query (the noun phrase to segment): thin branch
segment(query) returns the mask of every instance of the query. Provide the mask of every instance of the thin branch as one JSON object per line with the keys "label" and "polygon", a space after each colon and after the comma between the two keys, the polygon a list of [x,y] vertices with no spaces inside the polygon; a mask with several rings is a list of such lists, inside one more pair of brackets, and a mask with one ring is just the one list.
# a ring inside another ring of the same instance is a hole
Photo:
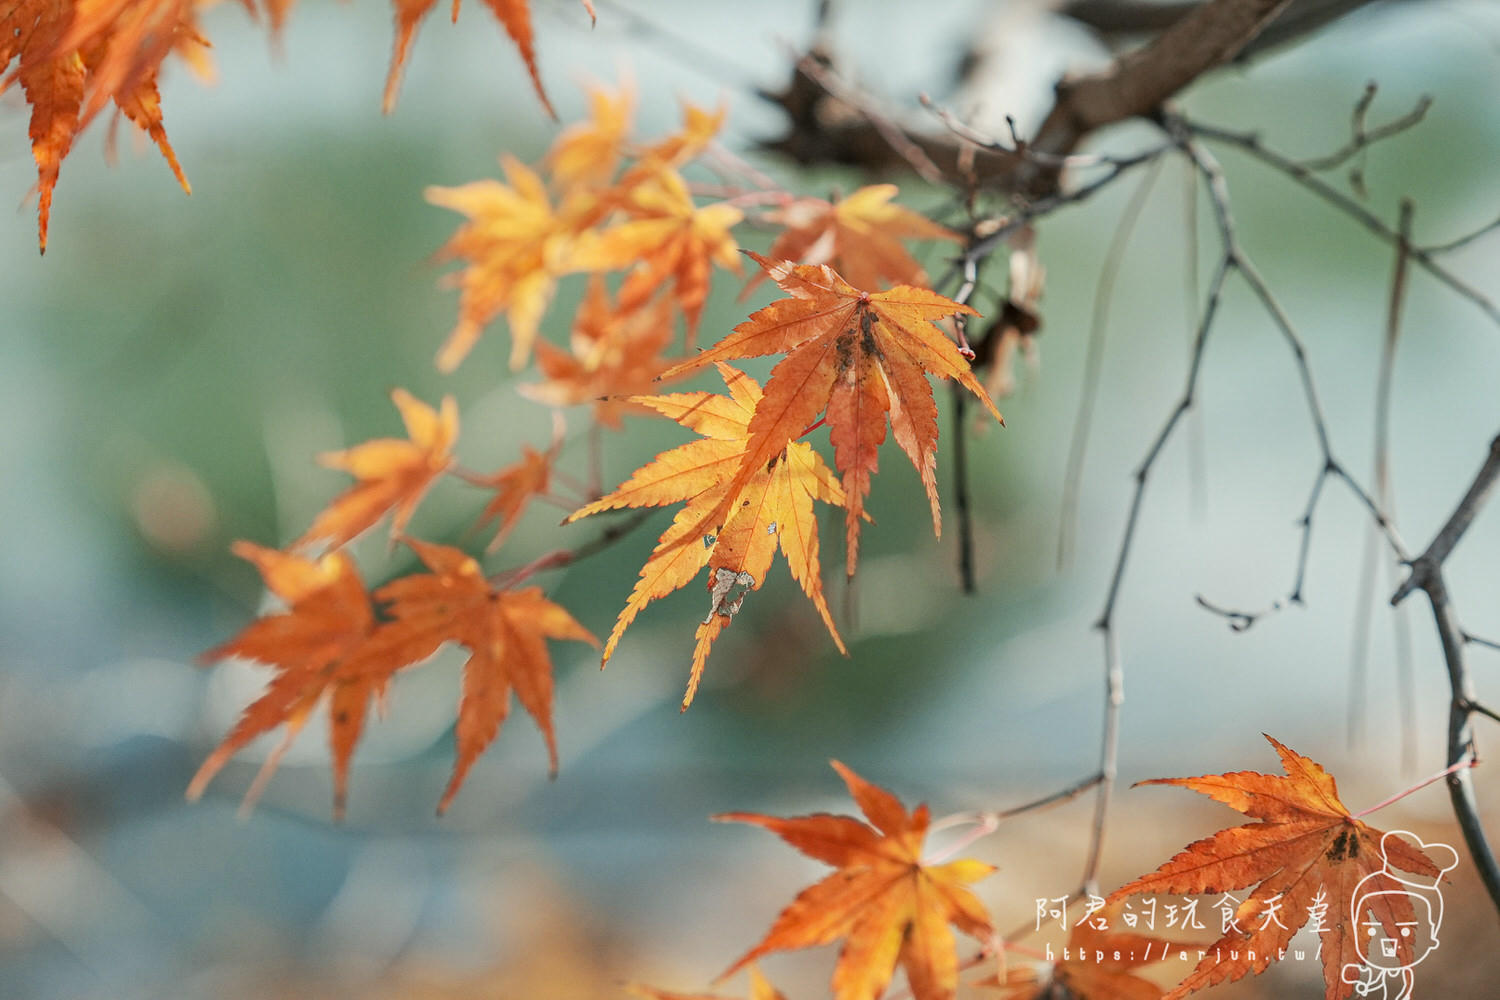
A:
{"label": "thin branch", "polygon": [[[1185,172],[1185,204],[1184,303],[1186,314],[1184,329],[1190,345],[1196,327],[1198,302],[1201,294],[1199,251],[1199,224],[1198,171],[1190,162]],[[1207,446],[1204,411],[1200,408],[1191,412],[1189,420],[1189,451],[1188,464],[1190,487],[1190,509],[1194,517],[1202,519],[1207,506]]]}
{"label": "thin branch", "polygon": [[1251,612],[1226,608],[1213,603],[1201,595],[1195,595],[1195,602],[1204,609],[1225,619],[1232,631],[1239,632],[1246,631],[1263,618],[1278,612],[1286,606],[1280,601],[1275,601],[1267,607],[1259,611]]}
{"label": "thin branch", "polygon": [[1015,207],[1012,213],[993,220],[985,220],[974,228],[978,239],[965,251],[964,258],[982,259],[992,253],[1000,243],[1017,230],[1064,207],[1080,203],[1116,181],[1135,168],[1154,161],[1176,147],[1171,143],[1165,143],[1133,154],[1109,159],[1105,172],[1099,176],[1071,190],[1057,192],[1033,201],[1023,202]]}
{"label": "thin branch", "polygon": [[1433,102],[1431,95],[1422,95],[1409,112],[1385,124],[1369,130],[1365,129],[1365,117],[1377,92],[1377,85],[1373,81],[1367,84],[1353,111],[1350,138],[1337,150],[1323,156],[1301,160],[1300,165],[1303,169],[1315,172],[1324,172],[1338,167],[1378,142],[1397,135],[1414,127],[1424,119]]}
{"label": "thin branch", "polygon": [[1430,255],[1444,254],[1461,248],[1495,231],[1500,228],[1500,216],[1496,219],[1467,234],[1445,243],[1426,246],[1422,248],[1423,252]]}
{"label": "thin branch", "polygon": [[1122,212],[1114,230],[1096,285],[1080,395],[1071,433],[1060,506],[1060,520],[1056,558],[1059,570],[1066,565],[1070,556],[1077,523],[1080,488],[1094,408],[1098,395],[1102,372],[1103,351],[1115,283],[1124,258],[1124,252],[1159,172],[1159,159],[1145,175]]}
{"label": "thin branch", "polygon": [[967,390],[954,380],[951,387],[952,401],[953,466],[955,509],[958,524],[959,572],[961,589],[966,594],[975,594],[977,589],[974,561],[974,541],[966,430]]}
{"label": "thin branch", "polygon": [[1286,602],[1292,604],[1302,604],[1315,513],[1327,478],[1340,479],[1370,513],[1373,522],[1397,558],[1405,560],[1408,553],[1399,535],[1376,501],[1347,470],[1333,451],[1322,406],[1308,361],[1305,345],[1283,308],[1240,245],[1230,208],[1226,183],[1221,167],[1209,153],[1180,130],[1171,118],[1166,124],[1179,135],[1182,150],[1196,166],[1206,181],[1224,251],[1224,267],[1236,270],[1255,295],[1292,352],[1308,413],[1320,453],[1319,466],[1303,515],[1298,522],[1301,534],[1294,581]]}
{"label": "thin branch", "polygon": [[[1410,561],[1411,573],[1390,600],[1394,606],[1418,588],[1427,595],[1434,617],[1452,692],[1448,728],[1447,757],[1449,764],[1456,764],[1467,754],[1475,753],[1472,721],[1478,702],[1465,657],[1466,644],[1473,640],[1460,626],[1442,574],[1444,563],[1484,505],[1500,474],[1500,435],[1491,441],[1486,458],[1458,505],[1422,554]],[[1495,906],[1500,910],[1500,868],[1480,819],[1477,801],[1467,768],[1449,776],[1448,782],[1453,808],[1475,866]]]}
{"label": "thin branch", "polygon": [[1012,136],[1009,144],[981,131],[966,123],[934,101],[926,93],[918,94],[918,103],[931,111],[954,136],[977,148],[1010,156],[1042,166],[1060,169],[1080,169],[1113,165],[1122,158],[1102,153],[1078,154],[1057,154],[1040,150],[1016,134],[1014,118],[1006,117]]}
{"label": "thin branch", "polygon": [[[968,595],[977,591],[974,561],[974,539],[966,430],[967,392],[955,380],[952,384],[952,430],[954,446],[954,491],[959,541],[959,577],[962,591]],[[980,266],[989,258],[964,255],[958,263],[962,282],[953,300],[966,306],[978,288]],[[967,317],[960,315],[956,319],[960,352],[971,360],[975,357],[966,337]]]}
{"label": "thin branch", "polygon": [[1463,643],[1481,646],[1493,650],[1500,651],[1500,641],[1483,638],[1467,632],[1462,632],[1461,636]]}
{"label": "thin branch", "polygon": [[1486,460],[1458,505],[1425,551],[1411,562],[1412,572],[1390,600],[1394,606],[1415,590],[1422,586],[1427,572],[1441,567],[1484,505],[1500,474],[1500,435],[1491,441]]}
{"label": "thin branch", "polygon": [[[1311,192],[1341,211],[1383,240],[1394,245],[1399,241],[1399,233],[1357,201],[1332,186],[1301,164],[1266,147],[1256,133],[1239,133],[1179,118],[1180,124],[1195,136],[1232,145],[1265,164],[1283,173]],[[1493,322],[1500,326],[1500,308],[1489,298],[1436,261],[1431,250],[1411,246],[1410,257],[1415,263],[1453,291],[1475,305]]]}
{"label": "thin branch", "polygon": [[[1413,205],[1409,200],[1403,200],[1400,212],[1397,247],[1376,386],[1374,429],[1373,483],[1379,505],[1394,523],[1395,515],[1390,473],[1390,436],[1391,390],[1401,314],[1407,285]],[[1374,604],[1379,538],[1372,528],[1365,539],[1351,655],[1348,733],[1351,748],[1362,739],[1370,625]],[[1415,765],[1415,695],[1409,632],[1403,610],[1396,611],[1397,670],[1401,691],[1403,768],[1409,773]]]}
{"label": "thin branch", "polygon": [[1208,295],[1192,348],[1185,388],[1134,473],[1135,485],[1103,608],[1095,626],[1102,633],[1105,669],[1105,705],[1100,754],[1100,782],[1088,854],[1081,885],[1086,892],[1095,890],[1108,809],[1116,776],[1120,706],[1123,701],[1123,667],[1114,620],[1114,614],[1139,522],[1146,487],[1151,470],[1184,415],[1193,404],[1208,335],[1233,261],[1226,255],[1220,261],[1210,282]]}
{"label": "thin branch", "polygon": [[[1453,695],[1449,719],[1447,758],[1451,765],[1473,753],[1474,741],[1471,718],[1476,700],[1472,680],[1468,673],[1464,655],[1464,646],[1439,564],[1423,574],[1425,581],[1421,589],[1427,594],[1439,635]],[[1451,803],[1472,859],[1494,905],[1500,910],[1500,867],[1483,827],[1469,770],[1465,769],[1448,776]]]}
{"label": "thin branch", "polygon": [[1463,706],[1469,712],[1482,715],[1495,721],[1500,721],[1500,714],[1486,706],[1475,702],[1468,702]]}
{"label": "thin branch", "polygon": [[1095,773],[1053,792],[1017,806],[1002,810],[979,810],[952,814],[933,821],[929,828],[929,833],[961,825],[991,826],[1028,813],[1037,812],[1074,800],[1103,781],[1103,774]]}
{"label": "thin branch", "polygon": [[543,554],[525,565],[493,574],[488,579],[497,586],[513,587],[539,572],[569,566],[604,550],[631,533],[657,511],[650,508],[633,512],[628,518],[612,525],[590,541],[570,549],[555,549]]}

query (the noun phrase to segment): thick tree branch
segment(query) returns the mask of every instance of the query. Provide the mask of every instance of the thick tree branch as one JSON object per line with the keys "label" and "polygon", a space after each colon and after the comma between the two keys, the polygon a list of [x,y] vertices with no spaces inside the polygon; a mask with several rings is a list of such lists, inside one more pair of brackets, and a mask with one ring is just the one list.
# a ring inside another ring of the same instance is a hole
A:
{"label": "thick tree branch", "polygon": [[1091,132],[1130,118],[1155,114],[1163,104],[1202,75],[1238,57],[1294,0],[1206,0],[1182,16],[1146,46],[1121,56],[1102,72],[1057,83],[1057,100],[1033,140],[1014,150],[954,135],[931,136],[893,126],[889,117],[870,109],[871,102],[837,84],[828,54],[816,48],[799,59],[789,85],[777,92],[762,91],[762,96],[783,108],[791,121],[787,134],[763,144],[802,163],[841,163],[878,171],[910,166],[915,151],[950,184],[1021,192],[1032,199],[1056,195],[1065,159]]}
{"label": "thick tree branch", "polygon": [[1040,151],[1057,154],[1069,153],[1083,135],[1109,124],[1152,112],[1202,74],[1233,59],[1290,0],[1212,0],[1193,9],[1147,45],[1121,57],[1102,73],[1060,83],[1057,88],[1058,101],[1032,141]]}
{"label": "thick tree branch", "polygon": [[[1099,128],[1134,117],[1150,114],[1202,74],[1233,59],[1291,0],[1210,0],[1189,12],[1143,48],[1122,56],[1103,72],[1057,84],[1057,100],[1031,144],[1042,153],[1060,155],[1071,153],[1085,136]],[[1057,183],[1056,169],[1038,169],[1034,165],[1021,167],[1019,190],[1049,192]]]}
{"label": "thick tree branch", "polygon": [[[1060,13],[1092,28],[1107,40],[1150,34],[1166,29],[1202,5],[1202,0],[1181,0],[1177,2],[1160,2],[1156,0],[1075,0],[1062,6]],[[1295,41],[1358,8],[1369,4],[1372,0],[1294,0],[1240,52],[1240,59],[1259,53],[1272,47]]]}

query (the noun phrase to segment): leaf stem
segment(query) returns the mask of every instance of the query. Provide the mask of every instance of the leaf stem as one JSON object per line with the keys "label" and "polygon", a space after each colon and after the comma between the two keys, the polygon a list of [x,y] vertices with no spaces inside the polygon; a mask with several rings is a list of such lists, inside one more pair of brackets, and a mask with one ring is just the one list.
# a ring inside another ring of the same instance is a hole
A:
{"label": "leaf stem", "polygon": [[1445,778],[1463,769],[1475,767],[1479,762],[1471,744],[1469,751],[1469,755],[1444,769],[1401,791],[1359,812],[1352,814],[1352,818],[1358,819],[1381,809],[1429,785]]}

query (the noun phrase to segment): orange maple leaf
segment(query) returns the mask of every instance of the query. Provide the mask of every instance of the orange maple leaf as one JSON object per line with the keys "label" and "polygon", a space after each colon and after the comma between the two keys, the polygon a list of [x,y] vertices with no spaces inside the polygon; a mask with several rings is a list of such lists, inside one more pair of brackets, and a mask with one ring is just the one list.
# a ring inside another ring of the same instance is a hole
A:
{"label": "orange maple leaf", "polygon": [[292,545],[298,548],[323,540],[335,549],[356,537],[394,509],[391,531],[392,540],[403,534],[407,524],[431,483],[449,469],[453,461],[451,450],[458,434],[458,414],[454,398],[445,396],[438,411],[398,388],[392,392],[392,399],[402,415],[410,440],[387,438],[369,441],[345,450],[322,454],[318,460],[327,467],[347,471],[358,480],[317,516],[308,531]]}
{"label": "orange maple leaf", "polygon": [[925,804],[909,813],[894,796],[834,760],[833,764],[872,827],[852,817],[822,813],[790,819],[747,813],[715,815],[714,820],[752,823],[772,831],[803,853],[839,870],[803,891],[779,915],[763,940],[730,966],[721,978],[768,953],[827,944],[838,938],[846,939],[831,981],[835,1000],[873,1000],[884,991],[898,961],[904,968],[915,1000],[946,1000],[956,992],[958,969],[956,942],[948,924],[978,939],[991,935],[990,919],[982,903],[966,886],[992,874],[994,867],[968,858],[935,866],[922,863],[922,846],[931,817]]}
{"label": "orange maple leaf", "polygon": [[635,96],[627,89],[616,95],[601,88],[590,88],[591,121],[570,125],[560,133],[548,151],[546,162],[551,169],[553,178],[561,188],[608,185],[618,168],[630,130]]}
{"label": "orange maple leaf", "polygon": [[233,552],[257,565],[267,588],[287,605],[286,611],[256,619],[231,640],[202,654],[205,663],[235,656],[269,665],[277,671],[263,694],[247,707],[232,730],[201,766],[187,787],[187,798],[195,801],[230,758],[252,740],[284,724],[287,728],[282,742],[265,761],[244,799],[247,807],[254,803],[285,752],[325,696],[329,703],[335,815],[341,817],[346,797],[349,764],[361,734],[370,701],[382,695],[395,665],[382,672],[348,670],[348,661],[366,642],[377,627],[371,603],[353,561],[343,552],[332,552],[315,561],[242,541],[234,544]]}
{"label": "orange maple leaf", "polygon": [[455,548],[405,539],[432,572],[398,578],[374,592],[390,619],[365,655],[377,663],[383,660],[416,661],[430,655],[445,641],[455,641],[469,650],[455,735],[457,750],[453,773],[438,807],[439,815],[449,807],[471,766],[494,738],[509,712],[512,690],[539,727],[546,743],[551,771],[557,770],[557,751],[552,719],[552,666],[545,639],[574,639],[597,645],[597,640],[560,606],[544,598],[539,587],[503,591],[492,586],[474,559]]}
{"label": "orange maple leaf", "polygon": [[[545,92],[537,66],[528,0],[484,0],[485,4],[510,36],[523,60],[538,97],[548,114],[555,119],[556,114]],[[411,43],[421,22],[436,5],[437,0],[392,0],[395,18],[396,37],[383,98],[383,110],[388,113],[395,107],[405,63]],[[453,0],[451,18],[455,24],[459,16],[460,0]],[[590,0],[582,0],[591,18],[595,14]]]}
{"label": "orange maple leaf", "polygon": [[[811,198],[798,199],[765,215],[768,220],[786,227],[769,249],[768,257],[812,265],[829,264],[852,286],[871,291],[890,284],[925,285],[926,273],[904,248],[902,239],[962,241],[960,235],[890,200],[899,192],[894,183],[862,187],[845,198],[832,202]],[[765,275],[755,274],[746,287],[747,294]]]}
{"label": "orange maple leaf", "polygon": [[999,986],[1007,1000],[1161,1000],[1165,989],[1135,972],[1178,955],[1185,949],[1195,953],[1202,945],[1109,929],[1119,919],[1120,907],[1114,904],[1076,923],[1060,956],[1049,962],[1024,963],[1008,969],[1003,979],[996,975],[979,981],[974,985]]}
{"label": "orange maple leaf", "polygon": [[741,210],[724,203],[696,206],[682,177],[674,170],[663,166],[637,182],[621,182],[626,189],[620,205],[629,218],[600,232],[582,234],[570,260],[575,270],[602,271],[630,268],[618,294],[621,309],[633,309],[645,302],[669,281],[673,283],[675,296],[686,317],[690,342],[696,332],[714,264],[739,273],[738,245],[729,231],[744,218]]}
{"label": "orange maple leaf", "polygon": [[649,391],[665,369],[676,362],[661,356],[674,337],[670,298],[663,295],[633,310],[625,310],[611,302],[602,278],[596,275],[576,313],[569,352],[540,340],[536,343],[537,365],[547,381],[520,386],[523,396],[558,408],[593,401],[593,419],[612,429],[620,429],[622,412],[640,408],[623,397]]}
{"label": "orange maple leaf", "polygon": [[606,664],[629,623],[652,601],[684,586],[709,566],[710,613],[697,629],[694,658],[683,710],[692,702],[714,640],[737,612],[747,592],[760,589],[779,546],[791,571],[814,605],[841,652],[846,651],[823,598],[814,499],[837,505],[843,504],[843,490],[819,455],[805,442],[789,442],[731,495],[730,484],[743,457],[748,425],[762,397],[759,384],[737,369],[721,364],[717,367],[730,393],[729,397],[703,392],[631,397],[630,402],[649,407],[702,434],[702,438],[656,456],[612,493],[573,512],[568,521],[609,509],[661,506],[686,501],[653,550],[603,649]]}
{"label": "orange maple leaf", "polygon": [[706,363],[781,353],[788,355],[774,367],[748,429],[748,441],[731,493],[825,412],[846,497],[847,574],[852,575],[857,562],[860,522],[888,419],[895,439],[919,473],[929,498],[935,532],[940,534],[941,520],[935,473],[938,432],[936,403],[925,373],[956,379],[977,396],[998,421],[1002,418],[955,344],[934,325],[938,319],[975,311],[929,290],[903,285],[878,293],[854,288],[828,266],[799,265],[747,252],[792,298],[779,300],[753,314],[714,346],[663,374],[668,378]]}
{"label": "orange maple leaf", "polygon": [[473,348],[485,326],[504,311],[512,334],[511,368],[516,371],[525,364],[559,276],[570,272],[569,256],[590,197],[577,196],[559,212],[554,210],[541,178],[532,170],[508,154],[500,159],[509,185],[490,178],[455,187],[427,187],[425,196],[429,202],[461,213],[469,219],[437,254],[442,259],[467,259],[469,267],[448,279],[461,287],[460,319],[436,358],[439,370],[452,372]]}
{"label": "orange maple leaf", "polygon": [[39,245],[45,253],[52,199],[62,163],[78,134],[112,100],[120,112],[154,140],[184,190],[191,190],[165,133],[157,84],[160,65],[174,49],[202,73],[208,69],[204,53],[208,43],[197,31],[198,0],[80,0],[76,4],[54,0],[14,0],[0,15],[0,92],[18,81],[32,110],[29,131],[39,179]]}
{"label": "orange maple leaf", "polygon": [[1236,907],[1235,924],[1208,951],[1195,968],[1166,998],[1174,1000],[1206,986],[1262,972],[1275,960],[1294,933],[1311,919],[1314,906],[1327,906],[1321,945],[1326,1000],[1341,1000],[1353,993],[1354,983],[1342,981],[1343,967],[1364,965],[1356,941],[1361,915],[1353,911],[1356,886],[1370,876],[1359,892],[1390,939],[1397,941],[1397,963],[1404,965],[1412,961],[1412,940],[1400,936],[1397,924],[1414,922],[1413,903],[1401,884],[1387,873],[1386,864],[1436,880],[1442,872],[1424,852],[1355,818],[1339,799],[1334,778],[1313,760],[1303,757],[1266,735],[1280,757],[1285,777],[1248,771],[1189,778],[1158,779],[1138,783],[1178,785],[1204,794],[1260,821],[1228,829],[1192,844],[1156,870],[1114,891],[1111,902],[1136,893],[1218,894],[1257,885],[1253,893]]}
{"label": "orange maple leaf", "polygon": [[523,458],[488,477],[478,477],[468,480],[475,485],[495,490],[495,494],[480,515],[479,525],[492,520],[497,522],[497,532],[486,550],[493,551],[500,547],[519,521],[532,500],[549,489],[555,451],[539,452],[527,445],[523,445]]}
{"label": "orange maple leaf", "polygon": [[702,155],[713,142],[724,123],[727,112],[723,105],[712,110],[683,102],[683,125],[678,131],[655,143],[648,145],[639,156],[640,162],[628,172],[623,180],[626,185],[662,169],[673,169],[680,167]]}

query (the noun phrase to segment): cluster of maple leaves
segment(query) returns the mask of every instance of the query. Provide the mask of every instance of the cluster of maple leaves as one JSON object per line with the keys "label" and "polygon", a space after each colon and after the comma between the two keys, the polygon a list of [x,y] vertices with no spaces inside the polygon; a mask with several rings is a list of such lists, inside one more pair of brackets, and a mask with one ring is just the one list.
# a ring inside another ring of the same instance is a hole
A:
{"label": "cluster of maple leaves", "polygon": [[[461,364],[490,322],[506,318],[514,370],[534,360],[541,377],[522,392],[552,408],[591,406],[591,420],[617,430],[627,412],[665,415],[700,436],[647,462],[611,493],[583,497],[568,521],[615,509],[682,505],[650,555],[602,651],[605,662],[645,606],[707,572],[708,615],[698,626],[684,710],[694,697],[711,645],[766,576],[778,548],[841,651],[845,648],[823,595],[814,500],[845,509],[845,572],[855,573],[865,500],[887,430],[920,474],[938,531],[936,407],[928,375],[957,380],[1000,419],[954,324],[975,311],[932,291],[904,240],[958,240],[958,235],[892,202],[894,186],[874,185],[832,201],[758,190],[746,198],[700,196],[681,170],[711,150],[723,113],[688,106],[683,129],[653,144],[631,141],[629,95],[594,92],[592,121],[564,130],[538,170],[506,157],[505,178],[428,191],[428,199],[467,218],[442,253],[459,262],[460,316],[436,362],[446,372]],[[1076,921],[1062,960],[1006,962],[1023,952],[996,935],[987,909],[969,887],[996,871],[975,859],[940,861],[925,853],[931,817],[834,762],[865,819],[824,814],[788,819],[735,812],[715,818],[759,825],[836,871],[800,893],[724,976],[749,967],[751,1000],[781,998],[753,963],[770,953],[844,941],[830,984],[836,1000],[876,1000],[900,965],[916,1000],[948,1000],[963,970],[994,962],[999,970],[973,981],[1008,1000],[1167,1000],[1264,970],[1308,918],[1314,893],[1325,893],[1331,918],[1321,949],[1326,1000],[1345,1000],[1355,989],[1339,972],[1359,959],[1352,895],[1363,879],[1396,891],[1384,864],[1433,879],[1446,870],[1420,849],[1368,826],[1340,802],[1332,775],[1270,737],[1285,775],[1244,772],[1156,781],[1202,792],[1255,820],[1193,843],[1153,872],[1116,889],[1091,918]],[[467,650],[457,714],[453,772],[437,808],[444,811],[508,715],[513,694],[538,724],[556,770],[550,640],[598,641],[528,579],[541,565],[488,576],[471,553],[407,534],[421,499],[445,477],[492,493],[478,520],[496,525],[491,550],[500,548],[531,503],[554,488],[558,450],[524,447],[519,461],[488,475],[465,470],[455,456],[460,416],[451,396],[434,408],[399,388],[393,394],[407,437],[372,440],[321,458],[355,479],[284,551],[239,541],[233,551],[253,564],[280,605],[204,657],[240,657],[272,668],[272,678],[190,782],[193,799],[246,744],[278,728],[284,732],[245,796],[252,803],[313,713],[327,706],[336,815],[343,813],[352,757],[372,708],[382,704],[396,674],[417,668],[448,642]],[[157,144],[181,184],[188,185],[164,132],[156,75],[170,52],[209,73],[198,15],[207,0],[18,0],[0,10],[0,91],[18,83],[32,108],[30,138],[38,169],[41,248],[60,166],[78,133],[109,103]],[[1233,930],[1211,944],[1165,941],[1111,928],[1121,902],[1135,893],[1217,893],[1254,887],[1239,917],[1279,900],[1288,921]],[[734,229],[754,211],[753,221],[778,231],[766,255],[746,253],[786,296],[757,311],[716,344],[690,358],[670,356],[679,318],[691,347],[715,269],[741,270]],[[426,569],[367,589],[347,544],[389,516],[391,541],[408,545]],[[1012,254],[1011,296],[989,353],[1002,360],[1029,328],[1042,277],[1029,243]],[[538,336],[559,280],[589,275],[567,350]],[[435,0],[394,0],[397,36],[384,98],[392,107],[411,40]],[[526,0],[486,0],[519,49],[544,107]],[[1415,916],[1406,895],[1376,891],[1370,915],[1392,936]],[[1175,950],[1200,961],[1168,992],[1137,973]],[[711,363],[727,393],[652,391]],[[783,354],[763,386],[727,362]],[[243,1],[279,29],[290,0]],[[951,926],[983,944],[976,957],[961,961]],[[804,438],[826,424],[833,466]],[[635,985],[645,998],[691,1000],[688,996]],[[1003,383],[1004,363],[992,365],[992,386]]]}
{"label": "cluster of maple leaves", "polygon": [[[999,969],[971,981],[1003,1000],[1176,1000],[1205,987],[1262,972],[1281,956],[1294,934],[1311,920],[1315,897],[1326,902],[1327,920],[1319,936],[1325,1000],[1344,1000],[1357,990],[1343,970],[1363,965],[1356,939],[1367,915],[1397,944],[1393,968],[1414,962],[1413,939],[1401,932],[1416,925],[1413,903],[1391,867],[1435,881],[1457,861],[1445,845],[1422,845],[1447,856],[1443,865],[1403,839],[1368,826],[1340,802],[1334,778],[1318,764],[1268,736],[1282,763],[1282,776],[1249,771],[1141,782],[1181,786],[1209,796],[1255,820],[1194,842],[1154,871],[1119,887],[1074,925],[1066,943],[1049,959],[997,936],[985,907],[968,887],[997,871],[992,865],[971,859],[938,862],[923,853],[932,819],[925,804],[908,812],[894,796],[837,762],[832,763],[867,821],[824,813],[788,819],[748,813],[727,813],[714,819],[754,824],[771,831],[804,854],[837,870],[803,891],[780,913],[763,939],[732,964],[719,979],[751,965],[750,1000],[773,1000],[781,996],[751,964],[769,953],[844,941],[830,984],[834,1000],[874,1000],[884,994],[898,964],[915,1000],[950,1000],[964,969],[987,965]],[[1129,931],[1120,916],[1123,902],[1134,894],[1216,894],[1253,887],[1224,934],[1214,941],[1167,940]],[[1197,962],[1175,987],[1165,989],[1139,971],[1168,960]],[[718,1000],[705,994],[686,995],[635,985],[634,992],[651,1000]],[[961,961],[950,925],[984,945],[973,958]],[[1255,920],[1274,902],[1285,920]],[[1359,886],[1364,913],[1351,910]]]}
{"label": "cluster of maple leaves", "polygon": [[[62,163],[80,132],[109,105],[156,144],[184,191],[191,189],[166,134],[157,80],[165,58],[176,52],[200,78],[213,78],[208,41],[201,31],[199,16],[214,0],[7,0],[0,10],[0,94],[18,83],[31,109],[29,136],[38,171],[38,219],[40,248],[45,253],[52,199]],[[389,112],[395,105],[404,65],[418,26],[436,6],[436,0],[392,0],[396,37],[384,92],[383,108]],[[514,42],[544,106],[552,113],[538,72],[528,0],[484,0]],[[280,31],[295,0],[239,0],[251,16],[264,16],[274,34]],[[452,17],[456,22],[461,0],[453,0]],[[594,14],[592,0],[581,0],[591,18]]]}
{"label": "cluster of maple leaves", "polygon": [[[707,573],[708,613],[698,627],[684,709],[692,702],[712,645],[752,591],[761,588],[778,549],[842,652],[845,648],[823,594],[815,500],[846,509],[846,570],[854,573],[866,497],[888,427],[921,476],[939,527],[935,473],[938,425],[929,374],[958,380],[1000,417],[943,320],[974,311],[920,286],[927,276],[901,241],[957,236],[892,201],[894,186],[868,187],[836,202],[756,191],[757,223],[780,229],[767,257],[745,251],[788,296],[759,310],[713,347],[688,359],[668,355],[680,328],[691,345],[715,271],[741,269],[741,251],[731,229],[747,219],[733,199],[697,197],[682,168],[711,151],[724,113],[688,106],[681,129],[656,142],[636,143],[630,136],[631,98],[601,90],[592,94],[592,119],[564,130],[536,169],[506,156],[503,177],[427,191],[429,200],[466,217],[440,254],[463,265],[451,277],[460,290],[459,320],[436,360],[447,371],[467,358],[485,327],[503,316],[510,333],[513,369],[535,361],[542,378],[522,388],[531,399],[562,409],[587,405],[597,426],[619,429],[625,412],[661,414],[702,435],[642,465],[613,492],[581,497],[568,522],[609,510],[684,504],[658,540],[602,651],[606,663],[642,608]],[[488,475],[465,469],[455,455],[460,416],[451,396],[434,407],[399,389],[392,394],[408,433],[323,455],[323,464],[355,478],[284,552],[241,541],[234,550],[259,568],[268,589],[283,605],[205,656],[244,658],[272,667],[273,679],[195,776],[188,793],[195,798],[230,758],[254,738],[283,727],[283,749],[322,705],[328,706],[336,813],[344,809],[350,762],[373,705],[380,704],[395,674],[416,668],[449,641],[468,650],[458,708],[454,772],[438,808],[444,810],[508,714],[512,691],[540,728],[556,769],[549,639],[597,642],[572,616],[526,582],[542,565],[487,576],[473,555],[408,535],[414,512],[436,482],[451,478],[491,492],[479,522],[496,524],[491,550],[498,549],[536,498],[556,499],[558,445],[544,451],[525,447],[519,460]],[[367,590],[346,545],[389,516],[391,541],[408,544],[428,570]],[[557,284],[569,275],[588,275],[567,350],[538,336]],[[713,364],[727,391],[651,394],[656,384]],[[763,387],[728,361],[784,353]],[[827,425],[834,467],[803,436]],[[276,751],[250,790],[252,802],[280,758]]]}

